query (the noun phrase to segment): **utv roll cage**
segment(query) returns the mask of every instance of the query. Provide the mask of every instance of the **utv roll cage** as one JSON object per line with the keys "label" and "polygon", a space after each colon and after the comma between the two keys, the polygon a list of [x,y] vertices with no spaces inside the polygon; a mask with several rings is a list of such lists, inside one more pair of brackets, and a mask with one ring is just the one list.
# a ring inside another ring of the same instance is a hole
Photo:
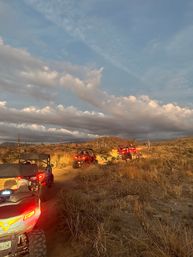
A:
{"label": "utv roll cage", "polygon": [[83,154],[84,152],[89,154],[94,155],[94,150],[90,148],[81,148],[77,149],[77,151],[78,154]]}
{"label": "utv roll cage", "polygon": [[32,161],[36,161],[34,162],[40,161],[48,166],[51,165],[50,160],[51,160],[50,155],[51,154],[47,154],[31,153],[22,153],[21,155],[20,153],[19,159],[19,163],[26,163],[27,165],[28,161],[30,163]]}

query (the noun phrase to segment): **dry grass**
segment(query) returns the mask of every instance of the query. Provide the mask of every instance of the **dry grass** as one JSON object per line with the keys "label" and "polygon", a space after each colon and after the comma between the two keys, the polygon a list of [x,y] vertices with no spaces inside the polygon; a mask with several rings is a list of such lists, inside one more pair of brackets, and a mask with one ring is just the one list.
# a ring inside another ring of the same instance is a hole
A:
{"label": "dry grass", "polygon": [[193,234],[192,230],[193,220],[193,206],[192,202],[193,192],[193,157],[190,153],[193,148],[193,143],[188,140],[183,145],[183,150],[176,144],[166,142],[165,144],[156,146],[151,153],[151,158],[132,161],[128,163],[122,163],[88,169],[76,177],[76,187],[68,191],[62,189],[59,198],[61,229],[65,238],[70,240],[75,245],[81,245],[81,251],[79,256],[92,257],[96,256],[107,257],[137,256],[146,257],[189,257],[193,256]]}

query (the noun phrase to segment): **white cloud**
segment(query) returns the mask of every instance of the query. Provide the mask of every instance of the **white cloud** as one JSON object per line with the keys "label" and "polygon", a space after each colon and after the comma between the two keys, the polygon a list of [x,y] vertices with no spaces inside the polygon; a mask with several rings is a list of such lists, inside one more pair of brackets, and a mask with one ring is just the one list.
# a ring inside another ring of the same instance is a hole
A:
{"label": "white cloud", "polygon": [[[192,134],[193,130],[193,109],[182,107],[171,103],[164,105],[162,105],[156,101],[151,99],[147,96],[136,97],[132,96],[124,97],[118,97],[111,95],[104,94],[106,98],[104,100],[100,105],[102,112],[97,112],[81,111],[72,106],[66,107],[61,104],[56,106],[46,106],[42,108],[34,107],[34,106],[21,109],[12,108],[5,103],[0,104],[0,126],[1,136],[11,135],[11,127],[13,130],[17,128],[13,133],[14,134],[18,132],[18,127],[24,129],[25,138],[33,138],[39,140],[42,134],[42,141],[45,134],[49,133],[52,138],[51,140],[61,141],[61,136],[63,136],[63,140],[72,138],[87,138],[98,135],[112,135],[141,137],[149,134],[153,135],[158,134],[165,135],[173,133],[174,134]],[[6,123],[9,128],[3,130],[2,125],[4,128]],[[40,134],[36,138],[37,132]],[[10,129],[9,124],[12,124]],[[23,133],[21,129],[21,134]]]}
{"label": "white cloud", "polygon": [[[43,100],[54,100],[56,97],[58,92],[61,88],[70,90],[75,91],[80,93],[83,89],[90,91],[94,88],[98,87],[102,73],[102,69],[92,69],[94,68],[75,66],[74,68],[71,64],[63,63],[58,63],[54,66],[59,70],[52,68],[53,64],[46,63],[46,62],[38,58],[31,55],[27,50],[23,49],[18,49],[5,44],[2,39],[0,46],[0,86],[1,92],[3,92],[16,95],[16,92],[20,98],[22,96]],[[82,97],[84,98],[84,93],[82,93]]]}
{"label": "white cloud", "polygon": [[86,133],[81,133],[78,131],[72,131],[60,128],[51,128],[53,127],[48,128],[42,125],[33,124],[29,124],[31,125],[25,123],[19,124],[12,123],[0,122],[0,142],[3,141],[17,141],[18,135],[19,135],[22,142],[62,142],[75,140],[84,139],[94,138],[95,136],[94,135],[90,135]]}
{"label": "white cloud", "polygon": [[103,92],[99,89],[99,83],[101,76],[102,69],[97,70],[99,71],[91,70],[92,75],[94,74],[93,78],[92,79],[90,75],[88,79],[84,80],[86,81],[81,80],[78,78],[68,74],[61,77],[60,80],[60,85],[64,87],[64,88],[68,88],[72,90],[79,98],[97,107],[99,107],[99,102],[101,102],[104,96]]}
{"label": "white cloud", "polygon": [[56,85],[57,84],[58,76],[59,75],[56,71],[52,71],[48,69],[47,70],[41,69],[43,70],[26,71],[22,71],[20,75],[21,75],[22,78],[24,78],[24,80],[28,81],[28,83],[34,84],[45,85],[45,87],[48,86]]}

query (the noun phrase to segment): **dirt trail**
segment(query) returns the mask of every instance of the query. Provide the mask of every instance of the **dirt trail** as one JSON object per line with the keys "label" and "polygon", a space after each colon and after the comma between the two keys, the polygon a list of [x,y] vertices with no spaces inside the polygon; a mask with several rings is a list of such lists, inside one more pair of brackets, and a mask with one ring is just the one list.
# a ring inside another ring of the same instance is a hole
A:
{"label": "dirt trail", "polygon": [[57,222],[58,217],[57,212],[57,195],[61,188],[66,188],[73,187],[74,184],[73,179],[76,176],[77,172],[76,172],[69,167],[66,168],[62,169],[55,169],[54,172],[55,182],[53,188],[49,189],[49,191],[47,195],[47,201],[42,203],[42,211],[40,219],[38,224],[40,228],[42,228],[45,232],[47,241],[48,253],[48,257],[68,257],[73,255],[69,253],[71,252],[70,248],[68,251],[68,246],[65,246],[65,253],[60,249],[64,249],[64,247],[59,234],[57,230],[58,220]]}

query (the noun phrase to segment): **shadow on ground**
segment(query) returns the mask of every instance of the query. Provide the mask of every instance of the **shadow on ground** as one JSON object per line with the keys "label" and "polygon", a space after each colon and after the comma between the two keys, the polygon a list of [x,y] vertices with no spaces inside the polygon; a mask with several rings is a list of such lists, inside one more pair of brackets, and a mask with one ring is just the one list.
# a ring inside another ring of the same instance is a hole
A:
{"label": "shadow on ground", "polygon": [[63,242],[62,242],[58,227],[59,225],[59,221],[57,207],[57,196],[60,190],[60,189],[64,188],[68,189],[73,187],[74,183],[74,177],[76,176],[77,172],[74,171],[69,168],[65,168],[65,169],[57,171],[55,171],[55,181],[53,186],[47,190],[46,191],[46,201],[41,203],[41,215],[37,225],[39,227],[45,231],[47,241],[48,257],[56,257],[54,256],[61,257],[69,257],[69,253],[64,253],[63,254],[62,249],[64,249]]}

